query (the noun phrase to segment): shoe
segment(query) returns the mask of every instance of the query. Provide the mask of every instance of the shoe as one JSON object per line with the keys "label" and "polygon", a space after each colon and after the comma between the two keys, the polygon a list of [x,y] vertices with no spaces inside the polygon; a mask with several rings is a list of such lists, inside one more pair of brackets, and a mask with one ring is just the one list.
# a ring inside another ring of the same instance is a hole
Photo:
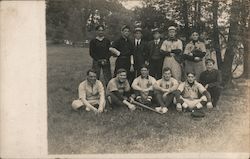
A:
{"label": "shoe", "polygon": [[163,112],[161,113],[165,113],[169,110],[168,109],[167,107],[162,107],[161,111]]}
{"label": "shoe", "polygon": [[182,111],[182,105],[179,103],[177,103],[176,108],[177,111],[180,112]]}
{"label": "shoe", "polygon": [[188,108],[188,105],[184,102],[182,105],[183,108]]}
{"label": "shoe", "polygon": [[156,107],[155,110],[159,112],[161,112],[162,107]]}
{"label": "shoe", "polygon": [[88,107],[86,107],[85,110],[89,112],[91,109]]}

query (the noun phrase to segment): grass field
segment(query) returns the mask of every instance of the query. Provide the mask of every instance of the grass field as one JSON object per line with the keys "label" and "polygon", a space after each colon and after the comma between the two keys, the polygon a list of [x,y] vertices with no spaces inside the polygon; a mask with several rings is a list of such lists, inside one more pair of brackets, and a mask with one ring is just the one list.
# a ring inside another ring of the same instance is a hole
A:
{"label": "grass field", "polygon": [[120,108],[109,111],[100,115],[95,115],[91,112],[76,112],[71,109],[71,102],[78,97],[77,90],[79,83],[85,79],[86,70],[90,68],[91,64],[91,60],[88,53],[88,49],[84,48],[76,48],[61,46],[49,45],[47,49],[48,65],[47,63],[48,75],[48,143],[49,154],[75,154],[108,153],[152,153],[156,152],[160,153],[175,152],[249,152],[249,100],[246,98],[249,93],[249,81],[237,80],[237,87],[223,92],[221,99],[218,104],[220,109],[206,112],[206,117],[199,120],[195,120],[191,118],[190,113],[177,113],[172,107],[166,115],[161,115],[151,112],[138,110],[131,112],[126,108]]}

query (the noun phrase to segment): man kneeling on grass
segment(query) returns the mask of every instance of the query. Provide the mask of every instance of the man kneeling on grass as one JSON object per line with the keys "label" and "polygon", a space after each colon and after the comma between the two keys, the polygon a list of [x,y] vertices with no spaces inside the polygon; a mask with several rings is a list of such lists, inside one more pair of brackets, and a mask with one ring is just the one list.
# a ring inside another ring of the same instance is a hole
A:
{"label": "man kneeling on grass", "polygon": [[195,109],[200,109],[204,106],[206,105],[208,109],[209,108],[213,108],[213,106],[211,102],[211,97],[209,93],[204,86],[196,81],[195,77],[195,73],[192,73],[190,72],[186,74],[187,76],[187,77],[186,81],[180,84],[177,90],[176,94],[177,106],[176,104],[177,111],[182,111],[182,107],[185,111],[188,108],[192,110]]}
{"label": "man kneeling on grass", "polygon": [[155,84],[154,85],[154,90],[157,101],[160,106],[161,107],[156,107],[156,110],[165,113],[168,111],[168,108],[173,101],[174,97],[175,97],[175,93],[178,87],[178,81],[172,77],[171,78],[172,74],[171,70],[169,67],[165,67],[164,69],[163,67],[163,72],[162,79],[157,80]]}
{"label": "man kneeling on grass", "polygon": [[80,84],[78,89],[79,93],[79,100],[75,100],[78,102],[73,102],[72,106],[74,110],[76,110],[83,106],[85,106],[86,111],[88,111],[92,110],[97,113],[102,113],[105,107],[105,94],[103,85],[101,81],[97,80],[97,74],[95,70],[91,69],[87,71],[87,79],[81,83]]}
{"label": "man kneeling on grass", "polygon": [[117,72],[116,77],[111,79],[108,84],[107,87],[107,97],[112,107],[117,106],[127,106],[130,110],[134,110],[136,109],[135,105],[132,104],[127,100],[131,99],[130,94],[130,87],[129,83],[127,79],[127,74],[126,70],[121,68],[122,69],[118,69]]}
{"label": "man kneeling on grass", "polygon": [[135,79],[134,80],[132,84],[132,87],[134,91],[135,96],[135,100],[143,104],[150,105],[153,97],[153,85],[156,81],[155,77],[149,76],[149,71],[147,66],[145,65],[143,65],[140,70],[141,75],[139,76]]}

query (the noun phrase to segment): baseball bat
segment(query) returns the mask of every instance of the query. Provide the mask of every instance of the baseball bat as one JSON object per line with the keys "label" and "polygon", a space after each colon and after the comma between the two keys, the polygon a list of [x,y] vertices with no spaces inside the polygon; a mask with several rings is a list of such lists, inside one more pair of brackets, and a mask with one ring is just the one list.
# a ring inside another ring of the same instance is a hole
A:
{"label": "baseball bat", "polygon": [[160,114],[164,114],[161,112],[159,112],[152,108],[141,103],[136,101],[132,101],[133,104],[137,104],[136,105],[144,108],[152,111]]}

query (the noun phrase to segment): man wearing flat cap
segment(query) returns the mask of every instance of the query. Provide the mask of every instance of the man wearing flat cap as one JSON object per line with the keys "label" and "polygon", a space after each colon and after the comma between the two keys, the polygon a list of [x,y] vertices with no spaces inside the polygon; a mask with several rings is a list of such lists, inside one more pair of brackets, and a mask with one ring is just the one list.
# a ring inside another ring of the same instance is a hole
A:
{"label": "man wearing flat cap", "polygon": [[111,48],[110,49],[111,52],[117,56],[117,58],[115,64],[114,76],[116,76],[118,70],[122,68],[126,70],[128,77],[129,82],[131,83],[132,81],[132,77],[130,72],[131,66],[134,63],[131,63],[131,57],[133,53],[133,44],[129,38],[130,32],[130,27],[126,25],[124,25],[121,29],[121,34],[120,38],[114,41]]}
{"label": "man wearing flat cap", "polygon": [[[147,52],[146,54],[147,50],[147,42],[142,39],[143,35],[142,34],[142,29],[138,27],[136,29],[135,27],[134,34],[133,44],[134,48],[133,55],[134,60],[135,74],[136,78],[139,74],[140,76],[140,70],[143,65],[145,65],[145,59]],[[132,62],[133,64],[133,61]]]}
{"label": "man wearing flat cap", "polygon": [[173,77],[179,81],[181,81],[182,72],[181,69],[181,57],[183,46],[182,41],[176,38],[176,30],[177,30],[174,26],[170,26],[168,29],[168,33],[169,37],[163,43],[161,47],[161,51],[163,55],[164,56],[165,56],[163,64],[163,68],[168,67],[172,70],[172,73]]}
{"label": "man wearing flat cap", "polygon": [[154,28],[153,30],[152,28],[153,37],[154,39],[148,43],[148,52],[147,57],[146,57],[149,64],[149,67],[150,75],[156,78],[157,80],[161,78],[162,76],[163,59],[164,57],[160,51],[161,46],[163,42],[163,39],[161,39],[161,36],[159,28]]}

